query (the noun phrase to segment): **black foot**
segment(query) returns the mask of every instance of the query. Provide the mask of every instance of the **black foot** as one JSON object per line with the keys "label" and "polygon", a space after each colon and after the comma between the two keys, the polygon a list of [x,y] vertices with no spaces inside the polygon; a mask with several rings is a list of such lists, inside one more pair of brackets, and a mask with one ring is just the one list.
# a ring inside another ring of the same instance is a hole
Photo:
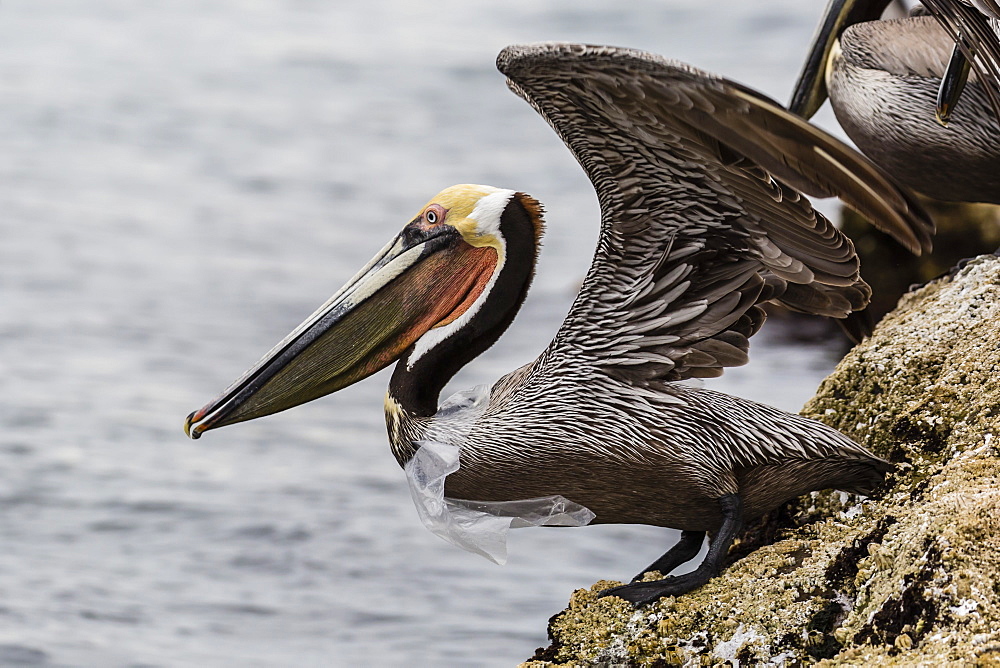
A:
{"label": "black foot", "polygon": [[705,535],[704,531],[683,531],[680,540],[663,555],[632,578],[631,582],[636,582],[642,580],[646,572],[655,571],[668,576],[674,569],[695,557],[701,548]]}
{"label": "black foot", "polygon": [[[718,499],[723,518],[721,525],[710,545],[705,559],[695,571],[684,575],[646,582],[635,582],[600,592],[599,597],[616,596],[637,604],[649,603],[664,597],[684,594],[704,584],[720,572],[723,559],[742,525],[742,502],[738,494],[727,494]],[[700,548],[705,532],[684,531],[680,541],[665,554],[646,569],[662,572],[671,570],[694,556]]]}
{"label": "black foot", "polygon": [[664,597],[681,595],[689,592],[701,586],[710,580],[713,575],[709,572],[700,569],[684,575],[667,577],[666,579],[644,582],[635,582],[599,592],[599,597],[615,596],[639,605],[650,603]]}

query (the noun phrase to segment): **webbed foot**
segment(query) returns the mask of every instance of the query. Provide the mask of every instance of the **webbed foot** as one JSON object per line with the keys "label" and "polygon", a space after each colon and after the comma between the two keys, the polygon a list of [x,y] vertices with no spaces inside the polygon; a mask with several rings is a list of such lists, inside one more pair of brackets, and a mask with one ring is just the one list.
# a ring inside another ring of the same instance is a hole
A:
{"label": "webbed foot", "polygon": [[635,582],[605,590],[599,593],[599,597],[615,596],[631,602],[636,605],[648,604],[667,596],[675,596],[685,594],[699,587],[709,581],[713,575],[699,569],[690,573],[679,576],[670,576],[660,580],[641,582]]}
{"label": "webbed foot", "polygon": [[[708,552],[702,564],[692,572],[679,576],[671,576],[655,581],[638,582],[634,579],[631,583],[599,592],[599,597],[616,596],[638,605],[649,603],[664,597],[681,595],[700,587],[721,571],[723,559],[742,525],[742,501],[737,494],[727,494],[717,499],[724,518],[714,539],[710,543]],[[705,532],[693,531],[684,531],[680,541],[661,557],[643,571],[668,572],[694,556],[700,548]]]}
{"label": "webbed foot", "polygon": [[680,540],[663,555],[632,578],[631,582],[641,581],[647,572],[656,571],[664,575],[669,575],[674,569],[695,557],[701,548],[705,535],[704,531],[683,531]]}

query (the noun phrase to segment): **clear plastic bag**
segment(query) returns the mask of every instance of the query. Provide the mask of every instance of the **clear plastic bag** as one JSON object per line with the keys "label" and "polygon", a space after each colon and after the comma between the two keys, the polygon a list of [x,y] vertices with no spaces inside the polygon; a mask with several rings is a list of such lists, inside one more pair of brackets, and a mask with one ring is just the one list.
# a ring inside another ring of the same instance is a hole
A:
{"label": "clear plastic bag", "polygon": [[[426,528],[447,541],[501,565],[507,560],[507,536],[509,529],[533,526],[585,526],[596,517],[592,511],[559,495],[511,501],[491,502],[452,499],[444,496],[445,478],[459,469],[461,446],[433,439],[434,427],[428,433],[430,439],[418,442],[418,450],[404,468],[409,484],[411,494],[419,516]],[[457,394],[445,401],[435,416],[435,420],[448,420],[450,434],[467,433],[488,405],[489,387],[481,386]]]}

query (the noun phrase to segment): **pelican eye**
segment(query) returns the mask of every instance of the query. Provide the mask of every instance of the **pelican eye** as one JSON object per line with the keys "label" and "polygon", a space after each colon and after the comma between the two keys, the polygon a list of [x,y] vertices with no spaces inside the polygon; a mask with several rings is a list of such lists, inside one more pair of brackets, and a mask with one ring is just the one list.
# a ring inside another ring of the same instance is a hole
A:
{"label": "pelican eye", "polygon": [[437,204],[434,204],[427,207],[423,214],[423,218],[426,224],[431,225],[435,225],[444,221],[445,213],[444,208]]}

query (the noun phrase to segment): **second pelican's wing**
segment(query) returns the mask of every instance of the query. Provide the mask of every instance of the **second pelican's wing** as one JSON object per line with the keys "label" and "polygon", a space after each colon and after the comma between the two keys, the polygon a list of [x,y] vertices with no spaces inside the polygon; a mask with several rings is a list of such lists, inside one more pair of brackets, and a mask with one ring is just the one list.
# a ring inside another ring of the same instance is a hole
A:
{"label": "second pelican's wing", "polygon": [[507,47],[497,60],[512,90],[532,104],[566,142],[596,187],[602,211],[602,229],[594,262],[578,297],[546,355],[599,366],[615,376],[636,383],[720,375],[723,367],[745,363],[749,338],[765,319],[760,303],[772,299],[800,311],[843,318],[866,305],[871,291],[859,277],[853,245],[796,190],[822,196],[837,195],[915,252],[928,247],[932,224],[909,194],[899,188],[863,156],[764,97],[740,85],[680,64],[634,50],[566,44]]}

